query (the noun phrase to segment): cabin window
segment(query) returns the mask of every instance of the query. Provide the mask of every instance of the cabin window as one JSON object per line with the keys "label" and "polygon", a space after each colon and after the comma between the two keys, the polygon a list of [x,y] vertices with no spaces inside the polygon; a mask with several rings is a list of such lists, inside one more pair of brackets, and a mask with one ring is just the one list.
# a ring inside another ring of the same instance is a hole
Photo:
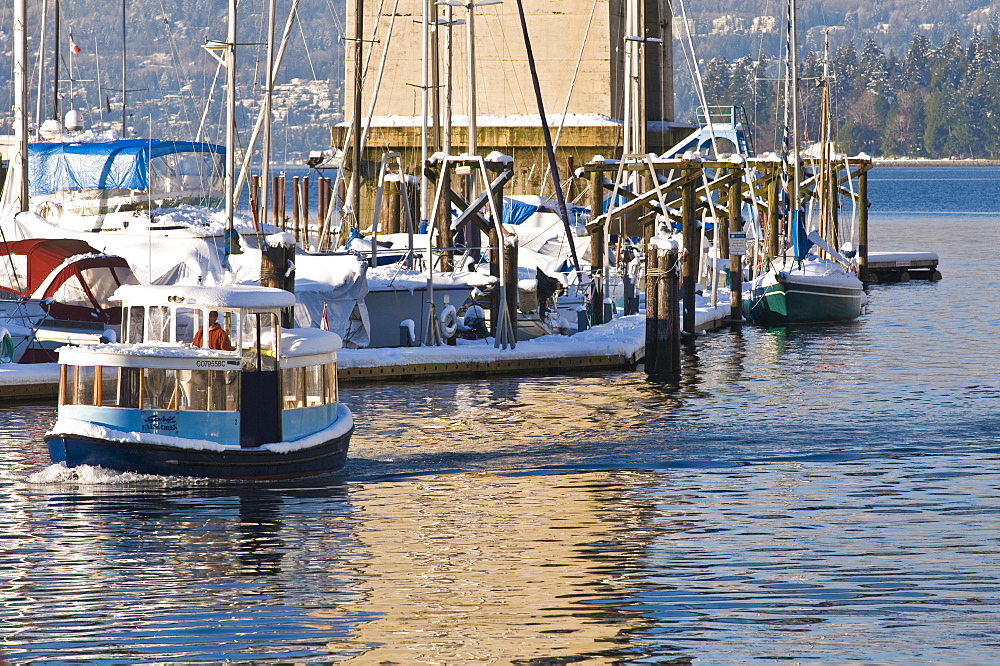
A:
{"label": "cabin window", "polygon": [[146,340],[150,342],[167,342],[171,341],[171,333],[170,328],[172,319],[170,309],[165,306],[149,306],[147,316],[147,329]]}
{"label": "cabin window", "polygon": [[[87,286],[97,305],[103,309],[110,308],[110,299],[118,287],[124,284],[139,284],[130,270],[120,267],[98,266],[80,270],[80,277]],[[84,304],[91,305],[89,296]]]}
{"label": "cabin window", "polygon": [[68,278],[52,293],[51,298],[55,301],[63,304],[80,306],[89,308],[95,305],[80,280],[79,275],[73,275]]}
{"label": "cabin window", "polygon": [[337,403],[336,372],[336,363],[330,364],[306,367],[284,368],[281,371],[283,398],[283,409],[291,409]]}
{"label": "cabin window", "polygon": [[119,375],[121,369],[114,367],[104,367],[102,370],[99,392],[100,396],[100,405],[113,407],[118,405],[118,399]]}
{"label": "cabin window", "polygon": [[61,403],[68,405],[95,405],[96,371],[94,367],[88,366],[63,366],[64,374],[62,378],[61,397]]}
{"label": "cabin window", "polygon": [[177,392],[176,371],[172,369],[156,368],[143,368],[141,386],[141,409],[177,409],[178,397]]}
{"label": "cabin window", "polygon": [[339,398],[338,392],[337,369],[337,364],[334,362],[325,365],[326,377],[326,403],[331,404],[338,402]]}
{"label": "cabin window", "polygon": [[191,411],[237,411],[239,407],[239,375],[236,371],[213,370],[181,370],[177,372],[180,391],[179,398],[179,409]]}
{"label": "cabin window", "polygon": [[28,259],[26,255],[8,254],[1,263],[0,272],[0,287],[18,294],[26,294],[28,289],[27,274]]}
{"label": "cabin window", "polygon": [[183,307],[175,309],[175,325],[176,329],[175,340],[180,343],[192,344],[195,332],[203,328],[203,311],[191,308]]}
{"label": "cabin window", "polygon": [[325,367],[322,365],[315,365],[304,368],[304,378],[305,406],[310,407],[324,404],[326,395],[325,388]]}
{"label": "cabin window", "polygon": [[295,367],[297,368],[283,368],[281,371],[281,380],[283,396],[283,407],[286,409],[292,409],[305,406],[305,380],[303,368]]}
{"label": "cabin window", "polygon": [[141,370],[138,368],[123,367],[119,369],[117,385],[117,406],[124,408],[138,409],[139,405],[139,393]]}
{"label": "cabin window", "polygon": [[244,318],[241,333],[242,337],[240,345],[242,352],[244,369],[252,371],[272,371],[277,370],[277,351],[275,342],[278,329],[276,317],[273,313],[248,313]]}
{"label": "cabin window", "polygon": [[144,342],[144,330],[145,308],[142,306],[131,306],[128,311],[126,338],[127,342],[133,344]]}

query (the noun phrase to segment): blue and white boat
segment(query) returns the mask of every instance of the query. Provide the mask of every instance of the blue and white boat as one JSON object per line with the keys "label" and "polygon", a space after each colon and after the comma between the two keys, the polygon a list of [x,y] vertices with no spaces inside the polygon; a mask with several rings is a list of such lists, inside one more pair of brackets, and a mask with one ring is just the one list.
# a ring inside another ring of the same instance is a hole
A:
{"label": "blue and white boat", "polygon": [[338,401],[337,354],[342,342],[338,334],[319,329],[285,329],[280,326],[282,314],[296,304],[292,292],[256,286],[209,287],[148,286],[133,285],[120,287],[114,296],[123,306],[122,342],[60,348],[60,392],[57,422],[45,437],[53,462],[72,467],[88,465],[125,472],[246,480],[292,479],[336,473],[344,466],[354,421],[349,409]]}

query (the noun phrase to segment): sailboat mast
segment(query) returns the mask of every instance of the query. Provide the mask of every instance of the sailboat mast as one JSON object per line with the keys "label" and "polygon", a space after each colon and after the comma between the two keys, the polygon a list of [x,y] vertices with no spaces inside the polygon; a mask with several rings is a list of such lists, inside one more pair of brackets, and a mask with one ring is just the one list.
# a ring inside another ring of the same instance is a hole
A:
{"label": "sailboat mast", "polygon": [[362,53],[364,21],[364,0],[357,0],[355,15],[355,44],[354,83],[352,136],[352,166],[353,174],[350,184],[350,204],[353,211],[353,223],[355,227],[360,227],[360,212],[361,146],[361,122],[363,81],[362,70]]}
{"label": "sailboat mast", "polygon": [[16,197],[16,209],[22,212],[28,209],[27,147],[28,141],[27,92],[28,84],[26,63],[27,55],[27,33],[26,29],[27,11],[27,0],[14,0],[14,19],[12,28],[13,38],[13,52],[14,66],[13,70],[14,86],[13,129],[15,144],[15,151],[12,156],[8,192]]}
{"label": "sailboat mast", "polygon": [[[272,133],[271,129],[274,77],[273,47],[275,26],[276,0],[269,0],[268,4],[266,57],[264,107],[264,122],[263,143],[261,159],[261,218],[264,223],[268,222],[270,196],[277,198],[279,193],[271,191],[271,183],[270,171],[272,147]],[[280,220],[273,220],[273,223],[278,224]]]}
{"label": "sailboat mast", "polygon": [[790,209],[797,212],[800,207],[801,160],[799,155],[800,147],[799,124],[799,85],[798,62],[798,49],[796,0],[789,0],[789,10],[790,32],[789,36],[790,46],[790,101],[792,121],[791,136],[792,140],[793,170],[792,191],[790,195]]}
{"label": "sailboat mast", "polygon": [[[46,47],[47,21],[48,7],[47,0],[42,0],[40,39],[37,66],[37,91],[43,90],[45,65],[47,49]],[[35,120],[36,128],[40,127],[42,120],[43,96],[40,92],[36,97],[36,103]]]}
{"label": "sailboat mast", "polygon": [[225,139],[226,143],[225,172],[225,200],[226,230],[231,238],[234,226],[235,188],[234,184],[235,166],[235,133],[236,125],[235,121],[236,83],[235,53],[237,10],[237,0],[229,0],[228,9],[227,41],[225,55],[225,62],[227,81],[226,127]]}
{"label": "sailboat mast", "polygon": [[122,127],[121,135],[124,139],[127,135],[127,48],[126,33],[126,4],[127,0],[122,0],[121,21],[122,53]]}
{"label": "sailboat mast", "polygon": [[60,17],[60,0],[55,0],[54,5],[54,69],[53,92],[53,113],[52,118],[58,121],[60,119],[59,106],[59,89],[60,67],[60,43],[61,37],[60,32],[61,28]]}

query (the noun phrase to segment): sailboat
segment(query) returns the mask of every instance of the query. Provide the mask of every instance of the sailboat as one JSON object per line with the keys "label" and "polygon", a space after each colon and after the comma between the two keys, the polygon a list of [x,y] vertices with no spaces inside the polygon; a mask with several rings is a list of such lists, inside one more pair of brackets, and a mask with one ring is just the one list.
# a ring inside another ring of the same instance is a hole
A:
{"label": "sailboat", "polygon": [[843,321],[859,318],[866,300],[862,282],[853,271],[853,263],[831,246],[827,239],[834,237],[837,191],[831,178],[833,147],[830,135],[828,47],[822,82],[822,126],[815,186],[819,212],[817,228],[807,231],[800,199],[801,191],[800,169],[803,155],[799,148],[797,112],[797,50],[795,16],[795,0],[790,0],[791,41],[790,88],[790,102],[792,110],[792,144],[793,175],[790,194],[790,235],[792,253],[770,258],[768,268],[750,282],[750,298],[744,301],[744,315],[751,322],[773,325]]}

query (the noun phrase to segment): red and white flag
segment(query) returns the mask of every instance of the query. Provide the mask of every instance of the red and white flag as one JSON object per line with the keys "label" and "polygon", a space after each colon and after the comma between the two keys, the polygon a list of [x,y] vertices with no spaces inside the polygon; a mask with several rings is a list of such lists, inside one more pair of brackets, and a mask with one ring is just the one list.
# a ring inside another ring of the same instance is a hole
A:
{"label": "red and white flag", "polygon": [[324,302],[323,310],[322,312],[320,324],[320,329],[324,330],[329,331],[330,329],[328,314],[328,310],[327,303]]}
{"label": "red and white flag", "polygon": [[73,54],[78,54],[81,50],[79,46],[75,42],[73,38],[72,31],[69,31],[69,37],[70,49]]}

